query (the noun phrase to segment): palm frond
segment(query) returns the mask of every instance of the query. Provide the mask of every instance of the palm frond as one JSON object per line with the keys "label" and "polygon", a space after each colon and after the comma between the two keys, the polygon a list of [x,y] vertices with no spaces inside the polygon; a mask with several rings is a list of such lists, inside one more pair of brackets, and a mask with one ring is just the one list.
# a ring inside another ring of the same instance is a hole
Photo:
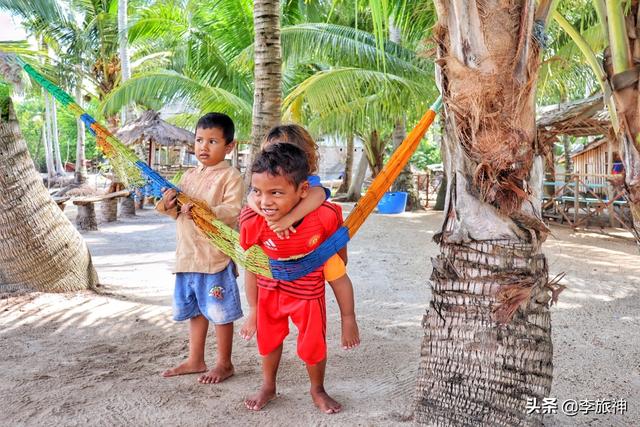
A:
{"label": "palm frond", "polygon": [[101,106],[101,110],[106,114],[111,114],[115,113],[124,106],[133,103],[137,103],[156,109],[167,104],[177,102],[185,108],[195,111],[200,111],[204,108],[226,113],[233,117],[250,115],[252,110],[251,105],[244,100],[221,88],[206,86],[195,80],[176,72],[165,70],[146,73],[132,78],[110,93],[105,99]]}
{"label": "palm frond", "polygon": [[[315,62],[334,65],[372,69],[382,69],[380,61],[380,54],[384,57],[385,70],[398,75],[419,75],[432,72],[432,63],[420,58],[413,52],[389,41],[383,42],[383,50],[379,49],[375,39],[371,33],[353,28],[331,24],[311,23],[291,26],[282,28],[281,33],[283,60],[284,64],[295,64]],[[251,62],[253,55],[253,44],[240,54],[237,60],[245,64]]]}

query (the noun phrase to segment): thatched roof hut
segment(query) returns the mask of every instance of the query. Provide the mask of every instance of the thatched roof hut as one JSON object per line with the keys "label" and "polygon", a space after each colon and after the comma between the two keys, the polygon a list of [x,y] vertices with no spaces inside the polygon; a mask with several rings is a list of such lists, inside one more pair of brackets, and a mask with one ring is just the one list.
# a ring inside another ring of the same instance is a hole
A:
{"label": "thatched roof hut", "polygon": [[584,136],[607,135],[611,126],[609,114],[604,105],[602,95],[600,94],[582,100],[574,101],[543,107],[537,110],[538,117],[536,122],[539,141],[544,144],[554,141],[558,135]]}
{"label": "thatched roof hut", "polygon": [[156,166],[169,166],[177,162],[181,164],[188,163],[188,153],[193,153],[193,146],[195,137],[194,133],[171,124],[161,119],[158,112],[150,110],[144,112],[136,119],[128,123],[115,134],[126,145],[140,145],[137,151],[144,155],[149,165]]}
{"label": "thatched roof hut", "polygon": [[613,162],[619,158],[619,148],[611,127],[610,116],[603,102],[603,96],[600,94],[581,100],[543,107],[538,110],[537,128],[538,140],[541,144],[553,144],[559,135],[568,135],[576,137],[593,136],[598,137],[579,150],[570,154],[573,165],[573,173],[582,176],[584,180],[600,185],[605,185],[607,177],[611,172]]}

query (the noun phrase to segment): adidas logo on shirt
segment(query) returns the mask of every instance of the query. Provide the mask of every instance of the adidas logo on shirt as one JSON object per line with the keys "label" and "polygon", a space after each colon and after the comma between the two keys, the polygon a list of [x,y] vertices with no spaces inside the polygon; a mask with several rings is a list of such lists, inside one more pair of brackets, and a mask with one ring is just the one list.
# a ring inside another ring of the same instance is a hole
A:
{"label": "adidas logo on shirt", "polygon": [[271,240],[273,239],[269,239],[264,242],[264,245],[270,249],[274,250],[278,249],[277,248],[276,244]]}

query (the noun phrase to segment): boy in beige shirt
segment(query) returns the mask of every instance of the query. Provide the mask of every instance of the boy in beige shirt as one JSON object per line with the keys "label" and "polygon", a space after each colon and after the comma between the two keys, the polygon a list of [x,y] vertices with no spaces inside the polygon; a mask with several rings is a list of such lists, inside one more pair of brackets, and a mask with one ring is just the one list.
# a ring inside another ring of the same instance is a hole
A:
{"label": "boy in beige shirt", "polygon": [[[192,205],[186,204],[178,209],[175,189],[164,190],[162,199],[156,206],[157,210],[174,218],[177,222],[176,275],[173,303],[174,320],[181,321],[189,319],[189,355],[185,362],[162,373],[163,377],[206,372],[197,379],[201,383],[218,383],[234,375],[234,368],[231,362],[233,332],[233,322],[243,316],[233,261],[209,242],[207,237],[196,228],[190,213]],[[199,119],[196,128],[195,153],[200,163],[198,167],[185,173],[179,185],[183,192],[193,198],[205,201],[217,218],[231,227],[235,227],[242,204],[244,190],[242,176],[224,158],[234,148],[234,123],[227,115],[216,113],[209,113]],[[215,325],[217,345],[217,359],[215,367],[208,371],[204,358],[205,343],[209,322]]]}

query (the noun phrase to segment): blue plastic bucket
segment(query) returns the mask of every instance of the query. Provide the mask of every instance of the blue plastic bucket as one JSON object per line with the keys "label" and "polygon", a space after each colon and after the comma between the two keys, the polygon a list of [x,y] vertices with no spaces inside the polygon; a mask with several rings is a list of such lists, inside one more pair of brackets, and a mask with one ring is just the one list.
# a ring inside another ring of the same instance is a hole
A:
{"label": "blue plastic bucket", "polygon": [[386,192],[378,204],[377,207],[379,213],[388,214],[396,214],[404,212],[406,206],[408,194],[407,192]]}

